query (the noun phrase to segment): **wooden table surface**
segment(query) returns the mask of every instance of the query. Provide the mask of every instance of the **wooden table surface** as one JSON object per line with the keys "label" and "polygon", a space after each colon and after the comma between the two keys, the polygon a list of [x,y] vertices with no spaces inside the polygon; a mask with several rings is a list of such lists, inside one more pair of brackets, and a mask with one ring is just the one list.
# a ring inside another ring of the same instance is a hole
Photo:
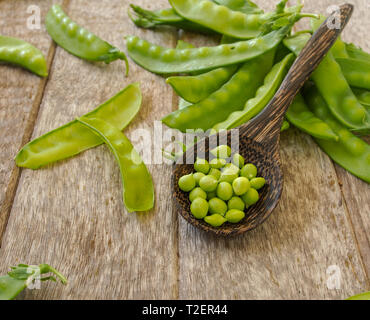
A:
{"label": "wooden table surface", "polygon": [[[16,168],[13,158],[21,147],[30,140],[93,109],[131,82],[140,81],[144,99],[141,111],[125,132],[130,138],[135,130],[142,128],[153,130],[154,122],[176,108],[177,97],[163,79],[142,69],[130,61],[130,76],[124,78],[124,63],[116,62],[106,65],[89,63],[72,56],[52,42],[44,27],[44,18],[52,3],[62,3],[70,17],[104,39],[124,49],[123,35],[135,34],[164,46],[174,46],[179,38],[189,40],[198,45],[215,43],[211,40],[191,34],[179,34],[170,29],[152,31],[136,28],[127,16],[129,0],[29,0],[1,0],[0,5],[0,34],[23,38],[40,48],[47,58],[50,73],[48,79],[42,79],[20,68],[0,64],[0,274],[5,274],[9,266],[21,263],[37,264],[48,263],[62,272],[69,280],[69,284],[44,283],[41,290],[27,290],[21,297],[27,299],[342,299],[357,293],[370,290],[370,187],[333,163],[316,145],[309,136],[293,129],[283,133],[281,139],[281,155],[285,179],[283,195],[277,208],[267,222],[253,231],[234,239],[220,239],[204,234],[186,223],[173,208],[170,189],[171,166],[163,164],[149,165],[156,189],[156,208],[146,213],[128,213],[123,206],[119,169],[112,155],[104,145],[37,171]],[[355,12],[343,35],[344,40],[355,42],[369,52],[370,6],[369,0],[351,0],[355,5]],[[337,4],[338,0],[305,0],[305,12],[325,13],[328,5]],[[26,28],[32,4],[41,9],[41,29]],[[136,4],[152,9],[169,6],[166,0],[136,0]],[[264,8],[271,8],[276,1],[259,1]],[[132,141],[137,147],[142,141]]]}

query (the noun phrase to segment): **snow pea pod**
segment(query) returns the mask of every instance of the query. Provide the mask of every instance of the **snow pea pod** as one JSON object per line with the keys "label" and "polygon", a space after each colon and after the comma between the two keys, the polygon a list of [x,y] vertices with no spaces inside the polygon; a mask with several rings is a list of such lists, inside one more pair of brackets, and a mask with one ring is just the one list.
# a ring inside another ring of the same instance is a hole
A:
{"label": "snow pea pod", "polygon": [[369,292],[365,292],[360,294],[355,295],[346,299],[347,300],[370,300],[370,290]]}
{"label": "snow pea pod", "polygon": [[355,95],[361,104],[368,108],[370,107],[370,91],[368,90],[357,88],[352,88],[352,90]]}
{"label": "snow pea pod", "polygon": [[126,207],[129,212],[140,211],[146,211],[152,209],[154,204],[154,189],[151,176],[146,166],[137,152],[132,145],[128,138],[116,127],[101,119],[89,117],[81,117],[76,120],[106,143],[114,155],[120,168],[123,190],[123,200]]}
{"label": "snow pea pod", "polygon": [[274,51],[270,51],[265,54],[252,60],[248,61],[233,75],[231,79],[218,90],[213,93],[205,99],[197,103],[173,112],[162,119],[162,122],[168,126],[184,132],[188,129],[199,129],[207,130],[217,123],[226,119],[230,113],[242,108],[247,100],[254,95],[257,89],[270,69],[272,65],[274,55]]}
{"label": "snow pea pod", "polygon": [[218,68],[202,74],[194,76],[176,76],[167,78],[166,82],[172,86],[172,87],[178,95],[187,101],[192,103],[196,103],[208,97],[209,95],[217,90],[224,84],[229,80],[236,71],[238,67],[237,65],[232,65],[226,67]]}
{"label": "snow pea pod", "polygon": [[163,74],[186,73],[198,71],[206,71],[214,68],[231,65],[249,60],[259,56],[276,47],[282,40],[289,31],[290,27],[284,27],[278,30],[275,30],[261,37],[229,44],[225,44],[217,46],[178,50],[174,49],[164,48],[150,43],[135,36],[127,37],[127,48],[130,56],[134,61],[145,69],[154,73]]}
{"label": "snow pea pod", "polygon": [[[75,155],[90,148],[103,144],[102,140],[75,120],[62,126],[39,137],[25,145],[16,156],[15,161],[18,166],[36,169],[40,167]],[[138,82],[128,86],[112,98],[92,111],[86,114],[84,118],[100,118],[121,130],[127,126],[137,113],[139,111],[142,99],[140,88]]]}
{"label": "snow pea pod", "polygon": [[54,276],[41,277],[41,275],[51,273],[55,275],[63,284],[67,284],[66,278],[54,268],[46,264],[42,264],[38,266],[21,264],[15,267],[11,267],[11,271],[5,276],[0,276],[0,300],[12,300],[17,297],[19,293],[32,284],[36,281],[48,281],[46,280],[56,281]]}
{"label": "snow pea pod", "polygon": [[0,35],[0,61],[2,61],[18,65],[42,77],[46,77],[48,74],[46,62],[44,57],[41,51],[29,43],[17,38],[8,37]]}
{"label": "snow pea pod", "polygon": [[118,49],[85,29],[79,26],[67,16],[59,5],[53,5],[46,16],[46,28],[49,34],[56,43],[70,53],[80,58],[91,61],[102,61],[108,64],[109,63],[118,59],[125,61],[126,67],[126,75],[129,69],[128,62],[126,55]]}
{"label": "snow pea pod", "polygon": [[345,43],[346,49],[347,52],[350,58],[355,59],[362,60],[366,61],[370,63],[370,54],[366,52],[359,47],[358,47],[351,43]]}
{"label": "snow pea pod", "polygon": [[248,14],[259,14],[263,13],[263,10],[259,8],[256,4],[249,0],[214,0],[213,2],[218,3],[216,4],[222,5],[234,11],[237,11]]}
{"label": "snow pea pod", "polygon": [[294,59],[294,54],[289,54],[280,62],[274,65],[265,78],[263,84],[257,91],[255,97],[247,101],[245,105],[243,110],[234,112],[229,115],[227,119],[214,125],[214,130],[231,129],[237,127],[248,121],[261,112],[275,94],[283,80],[288,70]]}
{"label": "snow pea pod", "polygon": [[[330,50],[315,71],[313,73],[311,77],[325,100],[334,116],[344,125],[353,130],[360,131],[367,131],[370,127],[370,116],[365,107],[360,104],[351,89],[343,74],[339,65],[334,58],[332,52]],[[282,42],[297,55],[304,46],[309,37],[305,34],[300,34],[300,35],[287,38]]]}
{"label": "snow pea pod", "polygon": [[370,63],[362,60],[343,58],[336,58],[337,63],[338,62],[345,77],[350,86],[352,86],[365,89],[370,90]]}
{"label": "snow pea pod", "polygon": [[305,132],[314,137],[326,140],[338,141],[339,139],[337,135],[333,131],[328,124],[327,124],[319,118],[314,115],[307,106],[302,96],[298,94],[291,105],[287,110],[286,117],[288,121],[301,130]]}
{"label": "snow pea pod", "polygon": [[354,175],[367,182],[370,183],[370,146],[364,141],[353,134],[333,117],[325,101],[315,86],[305,90],[304,95],[309,107],[317,117],[326,122],[337,135],[339,138],[338,142],[315,138],[315,140],[320,147],[337,163]]}

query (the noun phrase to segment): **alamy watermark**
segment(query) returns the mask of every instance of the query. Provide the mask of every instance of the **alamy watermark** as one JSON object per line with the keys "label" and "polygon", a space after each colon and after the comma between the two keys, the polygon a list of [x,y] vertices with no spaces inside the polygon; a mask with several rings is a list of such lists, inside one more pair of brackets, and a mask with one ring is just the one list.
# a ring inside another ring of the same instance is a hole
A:
{"label": "alamy watermark", "polygon": [[26,21],[27,28],[31,30],[37,30],[41,29],[41,10],[39,6],[35,5],[29,5],[27,8],[27,12],[29,15],[29,16]]}

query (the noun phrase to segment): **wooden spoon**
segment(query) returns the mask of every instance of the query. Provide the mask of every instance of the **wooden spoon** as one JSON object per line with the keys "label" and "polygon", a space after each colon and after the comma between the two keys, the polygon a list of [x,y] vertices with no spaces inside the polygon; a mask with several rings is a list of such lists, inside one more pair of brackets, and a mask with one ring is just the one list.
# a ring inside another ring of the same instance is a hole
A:
{"label": "wooden spoon", "polygon": [[[335,12],[321,25],[308,42],[295,61],[277,92],[261,114],[239,128],[239,152],[248,162],[256,165],[260,175],[266,179],[266,184],[260,191],[260,199],[256,204],[247,209],[245,218],[237,224],[225,223],[220,228],[213,227],[201,220],[196,219],[190,212],[189,194],[180,190],[178,186],[179,177],[194,171],[193,166],[185,159],[196,159],[198,153],[209,156],[209,138],[207,137],[185,153],[180,161],[184,164],[175,163],[173,170],[172,188],[174,193],[176,208],[183,218],[193,225],[207,232],[222,236],[238,235],[255,228],[266,220],[278,203],[283,187],[283,175],[281,169],[279,150],[280,130],[286,110],[290,105],[294,98],[333,44],[349,20],[354,7],[350,4],[345,4],[340,7],[340,12]],[[339,19],[340,25],[339,29],[327,27],[327,20],[332,23],[334,19]],[[231,145],[231,132],[230,129],[227,133],[227,145]],[[220,134],[216,134],[218,140]]]}

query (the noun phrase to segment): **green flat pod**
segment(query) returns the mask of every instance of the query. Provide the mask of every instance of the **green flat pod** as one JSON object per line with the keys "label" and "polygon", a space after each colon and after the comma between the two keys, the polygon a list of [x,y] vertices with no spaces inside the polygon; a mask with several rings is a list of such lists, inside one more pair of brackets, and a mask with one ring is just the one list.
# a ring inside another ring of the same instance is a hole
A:
{"label": "green flat pod", "polygon": [[370,63],[370,53],[368,53],[363,50],[355,45],[351,43],[345,43],[346,48],[346,52],[347,52],[350,58],[355,59],[366,61]]}
{"label": "green flat pod", "polygon": [[266,76],[263,84],[257,91],[254,98],[248,100],[245,105],[243,110],[234,112],[229,115],[227,119],[214,125],[214,130],[231,129],[237,127],[245,123],[261,112],[268,103],[272,98],[279,87],[288,71],[288,70],[294,59],[293,54],[289,54],[280,62],[274,65],[270,72]]}
{"label": "green flat pod", "polygon": [[41,51],[29,43],[20,39],[16,38],[8,37],[0,35],[0,61],[6,62],[20,66],[42,77],[46,77],[48,74],[47,65],[44,57]]}
{"label": "green flat pod", "polygon": [[370,62],[355,59],[343,58],[336,58],[336,60],[339,64],[343,73],[343,74],[350,86],[361,88],[365,89],[370,90]]}
{"label": "green flat pod", "polygon": [[127,37],[127,47],[130,57],[139,65],[145,69],[154,73],[161,74],[190,73],[188,72],[207,71],[219,67],[231,65],[253,59],[276,47],[282,40],[289,31],[290,27],[285,27],[278,30],[273,31],[261,37],[250,40],[240,41],[235,43],[222,45],[211,47],[205,47],[179,50],[166,48],[152,44],[135,36],[131,36]]}
{"label": "green flat pod", "polygon": [[327,123],[339,139],[337,142],[315,138],[317,143],[329,157],[345,169],[370,184],[370,146],[364,141],[353,134],[345,127],[338,122],[332,115],[325,101],[318,91],[317,87],[312,87],[304,91],[304,97],[309,107],[318,118]]}
{"label": "green flat pod", "polygon": [[[20,150],[15,159],[17,166],[33,169],[37,169],[45,165],[64,159],[71,157],[83,151],[99,145],[103,143],[102,139],[75,120],[74,120],[33,140],[27,144]],[[138,82],[128,86],[106,102],[84,116],[86,118],[99,118],[107,122],[121,130],[127,126],[140,109],[142,98],[140,88]]]}
{"label": "green flat pod", "polygon": [[247,14],[259,14],[263,13],[263,10],[258,7],[255,3],[249,0],[213,0],[213,2],[218,3],[216,4],[222,5],[234,11],[238,11]]}
{"label": "green flat pod", "polygon": [[361,104],[368,108],[370,107],[370,90],[363,89],[357,88],[351,88],[353,92]]}
{"label": "green flat pod", "polygon": [[201,129],[205,131],[209,129],[214,125],[226,119],[232,111],[240,110],[248,99],[254,95],[259,85],[261,85],[265,76],[271,67],[274,55],[274,50],[269,52],[252,60],[245,62],[243,66],[232,76],[230,80],[219,89],[200,102],[173,112],[162,119],[162,122],[171,128],[175,128],[185,133],[187,129]]}
{"label": "green flat pod", "polygon": [[126,55],[117,48],[106,42],[87,30],[81,27],[71,20],[63,11],[60,5],[53,5],[47,14],[45,23],[47,31],[54,41],[60,46],[73,55],[89,61],[101,61],[107,63],[107,64],[118,59],[125,61],[126,67],[126,75],[129,70],[128,61]]}
{"label": "green flat pod", "polygon": [[339,139],[337,135],[333,131],[328,124],[323,121],[319,118],[314,115],[307,106],[302,96],[298,94],[291,105],[288,109],[286,113],[286,117],[289,121],[291,123],[298,128],[303,131],[314,137],[326,140],[338,141]]}
{"label": "green flat pod", "polygon": [[76,120],[83,125],[94,134],[104,141],[113,153],[120,168],[123,190],[123,200],[126,207],[129,212],[142,211],[146,211],[152,209],[154,205],[154,190],[152,178],[146,166],[137,152],[132,145],[128,138],[116,127],[98,118],[82,117]]}
{"label": "green flat pod", "polygon": [[347,300],[370,300],[370,290],[369,292],[365,292],[360,294],[358,294],[346,299]]}

